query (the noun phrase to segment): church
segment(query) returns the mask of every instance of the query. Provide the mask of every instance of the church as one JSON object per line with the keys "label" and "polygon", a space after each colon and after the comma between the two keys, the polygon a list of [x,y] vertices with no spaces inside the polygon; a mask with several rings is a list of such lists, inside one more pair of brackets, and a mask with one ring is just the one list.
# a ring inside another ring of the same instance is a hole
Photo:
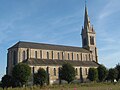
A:
{"label": "church", "polygon": [[76,79],[79,81],[86,80],[86,79],[88,75],[88,71],[90,67],[96,68],[99,66],[98,61],[98,56],[96,44],[96,34],[94,29],[90,22],[90,20],[88,16],[88,11],[86,6],[85,6],[84,25],[82,28],[81,34],[82,38],[82,47],[67,46],[61,45],[57,45],[41,43],[28,42],[20,41],[16,43],[16,44],[9,48],[8,47],[7,60],[7,65],[6,72],[9,76],[10,75],[12,74],[12,70],[15,65],[21,62],[28,64],[31,68],[31,72],[32,74],[36,73],[39,68],[42,68],[46,70],[49,76],[48,80],[50,84],[53,84],[59,81],[59,71],[61,66],[66,63],[69,63],[73,65],[75,69],[76,73]]}

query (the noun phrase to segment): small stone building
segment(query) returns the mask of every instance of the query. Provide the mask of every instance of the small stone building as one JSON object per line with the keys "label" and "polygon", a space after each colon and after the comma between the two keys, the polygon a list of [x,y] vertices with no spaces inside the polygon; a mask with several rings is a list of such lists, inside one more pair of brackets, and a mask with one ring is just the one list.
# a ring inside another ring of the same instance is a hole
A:
{"label": "small stone building", "polygon": [[85,10],[84,25],[82,28],[81,37],[82,35],[82,48],[80,47],[69,46],[57,45],[47,44],[30,42],[26,42],[20,41],[8,49],[7,58],[7,67],[6,71],[8,75],[10,75],[12,74],[12,70],[15,65],[21,62],[26,63],[31,67],[31,73],[36,73],[37,71],[40,67],[45,69],[48,73],[49,75],[49,79],[48,79],[50,84],[54,83],[58,81],[59,81],[59,71],[61,66],[65,63],[69,63],[73,65],[76,71],[76,79],[80,81],[85,80],[87,77],[89,68],[92,67],[97,68],[99,64],[98,63],[98,59],[96,43],[96,34],[94,30],[93,26],[90,25],[90,21],[88,15],[87,7],[85,7]]}

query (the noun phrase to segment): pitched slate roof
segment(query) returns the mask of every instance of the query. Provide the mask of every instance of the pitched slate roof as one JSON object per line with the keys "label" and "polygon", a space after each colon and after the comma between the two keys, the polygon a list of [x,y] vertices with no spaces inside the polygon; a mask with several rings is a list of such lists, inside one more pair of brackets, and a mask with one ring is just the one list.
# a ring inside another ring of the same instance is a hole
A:
{"label": "pitched slate roof", "polygon": [[30,59],[22,62],[28,64],[28,65],[41,66],[45,66],[43,65],[47,66],[45,65],[53,66],[64,65],[62,64],[68,63],[72,64],[74,66],[87,66],[91,67],[89,66],[94,67],[98,67],[99,65],[99,64],[93,61],[80,61],[72,60],[74,61],[70,60],[55,60],[41,59],[37,59],[31,58],[33,59]]}
{"label": "pitched slate roof", "polygon": [[52,50],[66,51],[70,51],[79,52],[89,53],[91,52],[83,48],[79,47],[68,46],[60,45],[47,44],[41,43],[27,42],[20,41],[8,49],[15,48],[26,48],[39,49]]}

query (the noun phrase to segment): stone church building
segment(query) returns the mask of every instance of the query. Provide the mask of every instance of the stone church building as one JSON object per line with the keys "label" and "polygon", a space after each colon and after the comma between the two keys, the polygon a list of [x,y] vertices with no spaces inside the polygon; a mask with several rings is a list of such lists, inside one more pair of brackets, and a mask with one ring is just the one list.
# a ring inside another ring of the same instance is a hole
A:
{"label": "stone church building", "polygon": [[31,73],[36,73],[37,71],[40,67],[45,69],[49,75],[49,83],[51,84],[56,82],[59,81],[59,71],[61,66],[65,63],[69,63],[73,65],[75,69],[76,73],[76,79],[80,81],[85,80],[87,77],[89,68],[92,67],[97,68],[99,64],[98,63],[98,57],[96,43],[96,34],[94,29],[93,26],[90,25],[90,20],[88,16],[88,13],[86,5],[85,8],[84,25],[82,28],[81,37],[82,35],[82,47],[66,46],[60,45],[46,44],[42,43],[26,42],[20,41],[8,49],[7,58],[7,67],[6,71],[8,75],[11,75],[13,67],[17,64],[21,62],[28,64],[31,68]]}

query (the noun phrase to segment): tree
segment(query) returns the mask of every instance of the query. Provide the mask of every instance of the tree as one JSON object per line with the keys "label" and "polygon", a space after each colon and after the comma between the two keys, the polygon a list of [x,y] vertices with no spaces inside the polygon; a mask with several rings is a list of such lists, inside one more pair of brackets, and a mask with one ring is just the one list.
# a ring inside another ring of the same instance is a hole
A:
{"label": "tree", "polygon": [[101,65],[99,65],[98,69],[97,67],[98,73],[98,78],[100,82],[104,81],[106,79],[107,75],[107,70],[105,66]]}
{"label": "tree", "polygon": [[118,72],[117,81],[120,79],[120,64],[116,65],[115,70],[116,68]]}
{"label": "tree", "polygon": [[23,63],[20,63],[16,65],[13,69],[12,74],[14,78],[15,82],[19,83],[19,86],[24,86],[22,85],[26,84],[26,82],[27,82],[29,78],[31,73],[31,69],[28,65]]}
{"label": "tree", "polygon": [[0,82],[0,87],[2,87],[2,82]]}
{"label": "tree", "polygon": [[110,82],[114,82],[114,79],[116,79],[118,75],[118,73],[117,69],[112,68],[110,69],[109,70],[109,71],[107,79],[110,80],[112,81]]}
{"label": "tree", "polygon": [[7,88],[12,86],[12,77],[8,75],[4,75],[2,78],[1,83],[2,81],[2,86],[3,88]]}
{"label": "tree", "polygon": [[38,72],[34,74],[34,84],[38,85],[43,86],[45,82],[46,84],[47,80],[47,73],[43,68],[39,68]]}
{"label": "tree", "polygon": [[88,77],[89,80],[92,81],[97,81],[98,79],[98,72],[96,68],[89,68]]}
{"label": "tree", "polygon": [[61,79],[65,80],[69,83],[75,79],[75,70],[73,66],[71,64],[67,63],[65,64],[63,64],[61,69],[60,72],[61,75],[60,76]]}

